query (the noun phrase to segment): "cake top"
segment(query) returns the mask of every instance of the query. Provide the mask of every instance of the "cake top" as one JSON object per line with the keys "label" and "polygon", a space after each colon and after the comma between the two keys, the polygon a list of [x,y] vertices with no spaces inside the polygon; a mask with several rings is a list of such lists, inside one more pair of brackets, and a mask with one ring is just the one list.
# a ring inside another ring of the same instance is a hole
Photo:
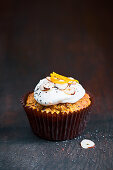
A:
{"label": "cake top", "polygon": [[50,76],[43,79],[39,81],[39,82],[36,86],[34,92],[34,97],[37,102],[42,105],[46,106],[53,105],[61,103],[74,103],[81,99],[85,94],[85,89],[80,85],[78,81],[71,77],[66,77],[58,74],[54,72],[50,74]]}
{"label": "cake top", "polygon": [[27,98],[26,102],[26,106],[27,106],[33,109],[37,109],[37,111],[41,111],[42,113],[44,112],[48,113],[50,112],[51,114],[56,113],[58,114],[62,112],[63,113],[67,113],[67,114],[71,112],[71,113],[79,111],[82,109],[86,108],[87,107],[91,104],[91,102],[89,94],[85,93],[85,95],[78,101],[74,103],[62,103],[53,105],[45,106],[42,105],[37,102],[34,98],[34,92],[32,93],[30,93]]}

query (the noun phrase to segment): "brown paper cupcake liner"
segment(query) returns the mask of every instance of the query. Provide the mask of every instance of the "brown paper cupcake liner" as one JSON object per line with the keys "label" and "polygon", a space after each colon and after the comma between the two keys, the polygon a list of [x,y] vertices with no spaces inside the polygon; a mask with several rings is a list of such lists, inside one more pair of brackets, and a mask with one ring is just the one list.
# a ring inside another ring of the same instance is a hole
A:
{"label": "brown paper cupcake liner", "polygon": [[89,106],[88,107],[76,112],[62,113],[60,112],[59,114],[55,113],[51,114],[49,111],[49,113],[38,111],[36,110],[38,109],[33,109],[28,106],[26,106],[26,101],[29,94],[33,92],[28,92],[23,98],[22,96],[21,102],[27,115],[29,122],[33,132],[38,136],[49,140],[65,140],[72,139],[76,137],[81,134],[86,126],[88,120],[92,105],[92,98],[91,101],[91,105]]}

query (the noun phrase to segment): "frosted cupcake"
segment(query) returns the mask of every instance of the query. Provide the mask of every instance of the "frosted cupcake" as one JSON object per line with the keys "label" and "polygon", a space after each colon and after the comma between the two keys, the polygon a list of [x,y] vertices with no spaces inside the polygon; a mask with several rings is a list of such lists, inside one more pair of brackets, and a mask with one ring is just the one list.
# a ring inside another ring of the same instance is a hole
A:
{"label": "frosted cupcake", "polygon": [[23,106],[28,118],[32,129],[35,134],[43,138],[50,140],[63,140],[72,139],[79,135],[84,129],[86,125],[89,115],[90,110],[92,103],[90,96],[80,84],[78,81],[71,77],[68,77],[62,76],[53,72],[50,76],[43,79],[39,81],[34,90],[34,92],[30,92],[25,95],[22,100],[22,102]]}

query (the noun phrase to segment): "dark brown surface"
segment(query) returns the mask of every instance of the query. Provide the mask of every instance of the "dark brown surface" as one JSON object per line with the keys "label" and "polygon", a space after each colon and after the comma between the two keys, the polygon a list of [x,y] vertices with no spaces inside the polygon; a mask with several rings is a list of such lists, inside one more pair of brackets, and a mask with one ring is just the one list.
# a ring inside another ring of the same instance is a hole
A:
{"label": "dark brown surface", "polygon": [[[55,169],[62,170],[64,169],[71,170],[75,169],[80,170],[84,169],[87,170],[112,170],[113,168],[113,104],[113,11],[111,2],[102,2],[78,1],[74,3],[70,1],[54,2],[42,1],[38,2],[20,1],[15,1],[6,1],[1,3],[0,8],[0,103],[1,101],[0,110],[0,169],[3,170],[23,169],[30,170],[36,169],[41,170],[51,170]],[[48,75],[52,71],[65,75],[74,77],[79,80],[84,87],[94,95],[95,99],[95,106],[89,123],[83,134],[79,137],[73,140],[62,142],[52,142],[41,139],[35,136],[31,131],[27,118],[19,101],[21,96],[28,91],[33,90],[38,81],[42,78]],[[85,137],[94,141],[97,146],[93,149],[86,150],[81,148],[80,143]]]}

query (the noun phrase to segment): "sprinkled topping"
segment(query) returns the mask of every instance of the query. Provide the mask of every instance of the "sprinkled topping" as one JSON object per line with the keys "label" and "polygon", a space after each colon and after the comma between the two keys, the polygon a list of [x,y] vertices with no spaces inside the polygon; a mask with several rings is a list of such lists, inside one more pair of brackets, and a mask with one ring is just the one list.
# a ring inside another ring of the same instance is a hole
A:
{"label": "sprinkled topping", "polygon": [[40,86],[40,90],[45,91],[50,90],[53,86],[54,88],[54,84],[51,82],[47,82],[45,83]]}
{"label": "sprinkled topping", "polygon": [[53,72],[53,73],[50,74],[51,77],[47,77],[39,81],[39,82],[35,88],[34,92],[34,96],[35,100],[39,102],[42,105],[52,105],[60,103],[74,103],[82,98],[85,94],[85,90],[78,82],[78,81],[71,77],[66,77]]}
{"label": "sprinkled topping", "polygon": [[95,147],[95,143],[93,141],[86,139],[85,139],[81,141],[81,145],[84,149],[91,148]]}
{"label": "sprinkled topping", "polygon": [[73,87],[68,87],[64,90],[64,94],[65,93],[69,95],[74,95],[75,93],[75,88]]}

